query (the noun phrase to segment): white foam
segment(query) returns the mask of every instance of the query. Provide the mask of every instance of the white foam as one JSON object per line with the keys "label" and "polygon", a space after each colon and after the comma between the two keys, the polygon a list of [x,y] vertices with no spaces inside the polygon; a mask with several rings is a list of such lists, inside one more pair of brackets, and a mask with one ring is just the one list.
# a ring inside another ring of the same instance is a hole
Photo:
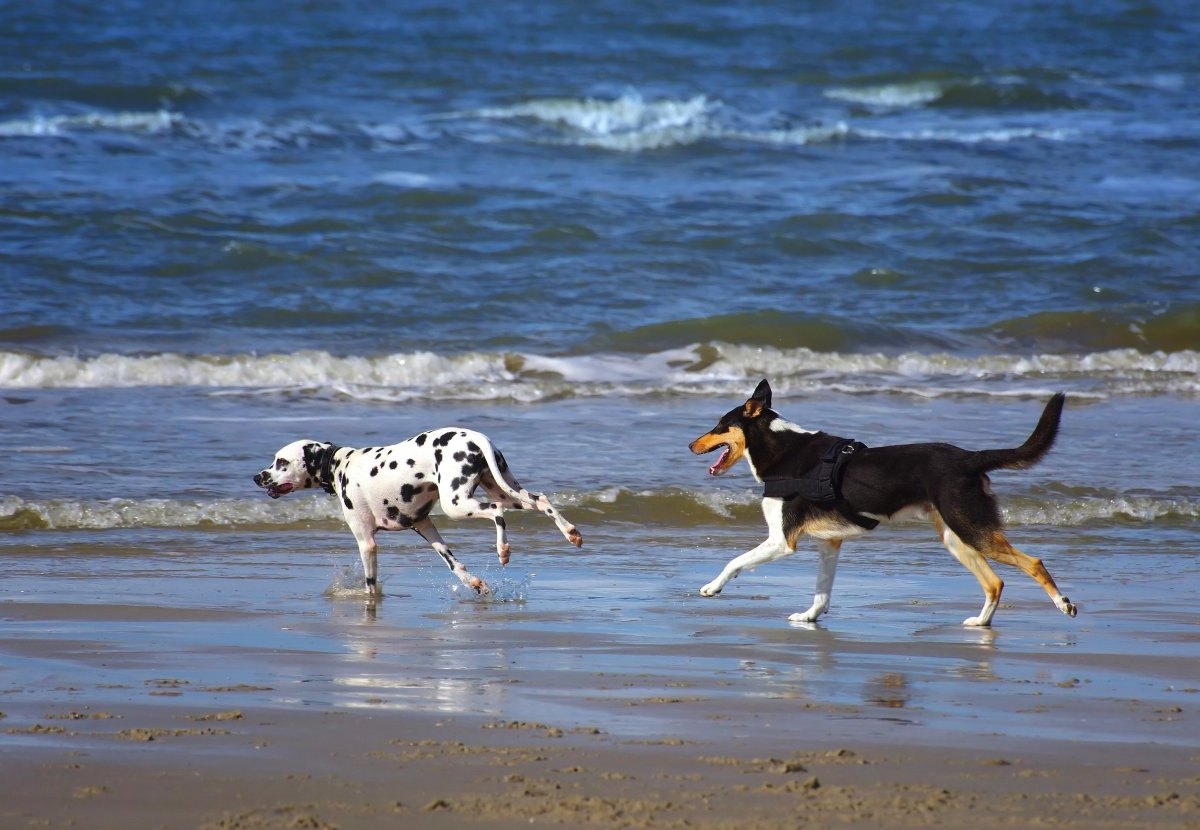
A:
{"label": "white foam", "polygon": [[0,520],[24,513],[37,517],[47,528],[99,530],[122,528],[185,528],[250,525],[285,526],[316,521],[341,522],[340,513],[335,500],[315,497],[271,501],[264,496],[255,499],[200,501],[165,499],[139,499],[119,498],[96,500],[74,500],[27,501],[17,495],[0,496]]}
{"label": "white foam", "polygon": [[97,112],[74,115],[63,115],[47,117],[38,116],[33,118],[0,122],[0,137],[57,137],[82,130],[103,130],[123,132],[158,133],[170,132],[185,122],[181,114],[165,110],[151,112],[128,112],[106,113]]}
{"label": "white foam", "polygon": [[390,171],[376,174],[371,181],[402,188],[427,188],[433,183],[432,177],[423,174],[405,171]]}
{"label": "white foam", "polygon": [[1040,394],[1066,386],[1075,394],[1100,396],[1139,394],[1200,394],[1200,351],[1152,352],[1122,349],[1080,354],[1004,355],[961,355],[911,352],[899,354],[818,352],[805,348],[784,349],[711,342],[648,354],[608,353],[561,355],[474,352],[452,355],[416,352],[371,356],[340,356],[321,351],[260,355],[146,355],[46,356],[0,351],[0,388],[20,389],[173,386],[208,388],[215,394],[276,395],[286,393],[319,394],[387,402],[419,400],[503,400],[533,402],[565,396],[638,396],[650,394],[724,395],[740,391],[748,379],[769,376],[781,393],[797,393],[816,387],[827,390],[893,392],[927,397],[945,394],[999,396]]}
{"label": "white foam", "polygon": [[[272,501],[266,498],[218,499],[209,502],[171,499],[27,500],[12,495],[0,497],[0,527],[39,527],[62,531],[134,528],[254,528],[301,531],[319,523],[334,531],[345,528],[336,500],[316,493]],[[1175,496],[1117,495],[1059,501],[1006,498],[1003,513],[1007,524],[1075,527],[1092,522],[1121,522],[1150,523],[1173,519],[1194,520],[1200,517],[1200,503]],[[733,518],[737,509],[754,509],[759,497],[750,490],[730,490],[707,487],[694,490],[678,489],[632,491],[624,488],[612,487],[593,492],[559,494],[558,502],[569,505],[583,505],[600,517],[610,515],[619,519],[632,509],[644,521],[646,506],[658,498],[685,499],[721,518]],[[477,573],[494,586],[498,599],[520,599],[526,593],[531,575],[505,582],[507,571],[491,574],[485,569]],[[357,587],[361,574],[353,563],[336,571],[326,592],[338,596]],[[22,514],[38,518],[37,523],[19,521]],[[449,590],[457,590],[458,581],[451,579],[446,583]]]}
{"label": "white foam", "polygon": [[1059,142],[1073,140],[1079,136],[1079,130],[1068,128],[1017,127],[1013,126],[982,129],[958,129],[948,128],[888,131],[873,129],[856,129],[855,134],[864,139],[930,143],[947,143],[973,145],[984,143],[1007,143],[1024,140],[1049,141]]}
{"label": "white foam", "polygon": [[561,131],[551,142],[630,152],[690,144],[714,133],[709,117],[716,105],[702,94],[685,100],[667,99],[646,102],[637,92],[629,92],[616,99],[538,99],[507,107],[482,109],[472,114],[478,117],[497,120],[531,120]]}
{"label": "white foam", "polygon": [[876,108],[893,109],[916,108],[937,100],[944,92],[939,84],[929,81],[921,81],[911,83],[893,84],[859,87],[841,87],[824,90],[823,95],[827,98]]}

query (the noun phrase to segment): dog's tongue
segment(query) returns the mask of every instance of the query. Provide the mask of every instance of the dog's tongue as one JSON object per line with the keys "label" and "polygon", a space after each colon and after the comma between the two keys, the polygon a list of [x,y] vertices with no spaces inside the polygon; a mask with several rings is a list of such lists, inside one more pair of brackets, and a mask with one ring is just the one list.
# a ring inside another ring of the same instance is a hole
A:
{"label": "dog's tongue", "polygon": [[729,454],[729,448],[724,448],[721,453],[716,462],[710,467],[708,471],[711,476],[717,476],[722,475],[724,471],[721,468],[723,463]]}
{"label": "dog's tongue", "polygon": [[292,491],[293,487],[292,483],[284,483],[268,489],[268,495],[272,498],[277,498]]}

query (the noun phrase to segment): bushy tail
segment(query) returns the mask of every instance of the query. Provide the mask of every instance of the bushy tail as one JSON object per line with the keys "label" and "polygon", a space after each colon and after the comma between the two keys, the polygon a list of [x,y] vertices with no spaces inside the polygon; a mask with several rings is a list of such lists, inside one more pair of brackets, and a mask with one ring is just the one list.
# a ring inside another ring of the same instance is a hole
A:
{"label": "bushy tail", "polygon": [[1053,395],[1047,404],[1033,432],[1023,444],[1013,449],[991,450],[980,451],[974,454],[973,461],[978,472],[983,473],[997,469],[1024,469],[1032,467],[1040,461],[1052,447],[1057,435],[1065,399],[1065,393],[1060,392]]}

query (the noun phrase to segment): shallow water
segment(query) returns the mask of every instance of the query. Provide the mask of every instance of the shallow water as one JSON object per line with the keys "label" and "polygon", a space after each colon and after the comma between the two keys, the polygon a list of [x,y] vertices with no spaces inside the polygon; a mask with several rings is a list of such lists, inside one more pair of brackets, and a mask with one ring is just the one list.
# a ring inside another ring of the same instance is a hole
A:
{"label": "shallow water", "polygon": [[977,611],[977,585],[925,532],[894,529],[878,540],[847,546],[830,616],[818,625],[791,625],[785,616],[807,604],[814,564],[801,555],[738,578],[720,598],[700,599],[694,590],[716,571],[716,556],[753,540],[746,527],[662,535],[624,524],[592,530],[583,553],[568,550],[543,523],[526,516],[512,534],[521,544],[505,572],[495,563],[477,569],[498,590],[490,600],[463,594],[422,546],[397,538],[382,559],[384,598],[370,602],[348,591],[346,534],[331,531],[197,534],[180,550],[129,550],[117,533],[54,550],[6,550],[5,647],[0,682],[9,711],[86,705],[94,709],[147,699],[227,706],[297,706],[369,711],[393,709],[593,726],[614,734],[688,736],[698,729],[727,731],[731,737],[862,738],[884,741],[973,743],[981,736],[1083,742],[1151,742],[1188,746],[1198,737],[1191,719],[1200,689],[1194,613],[1198,567],[1193,556],[1167,550],[1130,554],[1131,533],[1090,531],[1085,546],[1075,533],[1047,530],[1022,533],[1081,606],[1078,619],[1061,616],[1032,582],[1012,578],[992,630],[966,629],[958,621]]}

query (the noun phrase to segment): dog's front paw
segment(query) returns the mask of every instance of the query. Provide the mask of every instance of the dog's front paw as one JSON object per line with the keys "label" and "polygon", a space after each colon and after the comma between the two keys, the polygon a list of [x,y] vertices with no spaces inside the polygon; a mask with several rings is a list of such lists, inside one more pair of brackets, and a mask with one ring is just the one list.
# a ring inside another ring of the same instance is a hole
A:
{"label": "dog's front paw", "polygon": [[712,582],[700,588],[699,592],[701,596],[708,597],[712,597],[721,593],[723,586],[717,582]]}
{"label": "dog's front paw", "polygon": [[471,577],[467,584],[471,588],[478,594],[482,596],[486,596],[491,594],[491,590],[487,584],[481,579],[477,577]]}
{"label": "dog's front paw", "polygon": [[1070,601],[1069,598],[1061,595],[1055,599],[1056,606],[1066,615],[1073,618],[1077,616],[1078,610],[1077,606]]}
{"label": "dog's front paw", "polygon": [[571,527],[568,532],[567,537],[572,544],[577,547],[582,547],[583,543],[582,535],[575,527]]}
{"label": "dog's front paw", "polygon": [[788,618],[789,622],[796,623],[815,623],[820,615],[811,611],[792,613]]}
{"label": "dog's front paw", "polygon": [[965,619],[962,624],[969,627],[985,627],[990,626],[990,621],[985,621],[982,616],[976,616]]}

